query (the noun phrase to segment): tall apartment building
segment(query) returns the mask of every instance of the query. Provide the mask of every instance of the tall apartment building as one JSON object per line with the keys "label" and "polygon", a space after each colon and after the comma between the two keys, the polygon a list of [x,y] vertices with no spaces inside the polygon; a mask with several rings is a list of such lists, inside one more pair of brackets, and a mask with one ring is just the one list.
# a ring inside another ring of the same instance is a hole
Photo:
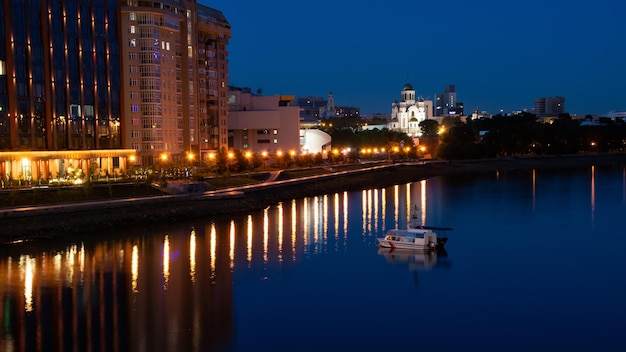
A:
{"label": "tall apartment building", "polygon": [[174,2],[128,0],[121,4],[122,68],[124,113],[127,118],[124,127],[126,145],[138,151],[142,165],[153,165],[162,157],[178,161],[188,157],[201,158],[211,151],[215,151],[228,145],[227,134],[227,111],[226,99],[228,77],[227,46],[231,34],[230,25],[221,12],[198,4],[194,1]]}
{"label": "tall apartment building", "polygon": [[541,97],[535,99],[534,109],[534,113],[539,116],[557,116],[565,112],[565,98],[560,96],[555,97]]}

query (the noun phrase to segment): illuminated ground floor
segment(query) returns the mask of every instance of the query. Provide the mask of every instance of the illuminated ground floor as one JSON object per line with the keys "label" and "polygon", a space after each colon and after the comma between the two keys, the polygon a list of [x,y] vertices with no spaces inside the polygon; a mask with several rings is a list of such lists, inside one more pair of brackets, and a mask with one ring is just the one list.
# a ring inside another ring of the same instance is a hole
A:
{"label": "illuminated ground floor", "polygon": [[117,177],[127,174],[129,170],[135,163],[137,152],[133,149],[111,149],[109,150],[84,150],[62,151],[22,151],[0,152],[0,187],[6,187],[16,182],[20,185],[36,183],[53,183],[57,182],[68,183],[78,183],[88,178],[91,179],[101,177]]}

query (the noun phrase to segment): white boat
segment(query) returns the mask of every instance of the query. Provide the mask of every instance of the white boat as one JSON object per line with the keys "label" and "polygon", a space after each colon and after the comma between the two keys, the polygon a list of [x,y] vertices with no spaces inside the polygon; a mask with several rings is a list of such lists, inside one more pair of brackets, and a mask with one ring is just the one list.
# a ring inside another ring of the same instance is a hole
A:
{"label": "white boat", "polygon": [[450,228],[440,228],[421,226],[414,228],[410,228],[405,230],[401,229],[390,229],[383,238],[377,238],[379,246],[384,248],[399,249],[426,250],[434,250],[438,248],[442,248],[447,240],[447,237],[438,237],[436,232],[433,231],[434,229],[451,230]]}
{"label": "white boat", "polygon": [[425,250],[430,249],[435,249],[437,241],[437,237],[436,233],[428,229],[408,229],[404,230],[400,229],[390,229],[383,238],[377,238],[380,247],[395,249],[421,249]]}

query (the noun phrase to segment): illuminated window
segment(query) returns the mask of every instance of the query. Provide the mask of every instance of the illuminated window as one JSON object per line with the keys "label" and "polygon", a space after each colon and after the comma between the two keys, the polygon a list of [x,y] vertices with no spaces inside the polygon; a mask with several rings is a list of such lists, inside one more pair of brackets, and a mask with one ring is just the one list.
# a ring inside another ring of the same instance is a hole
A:
{"label": "illuminated window", "polygon": [[136,32],[136,27],[133,25],[131,25],[129,29],[129,30],[131,34],[135,34]]}
{"label": "illuminated window", "polygon": [[276,144],[278,143],[278,139],[274,139],[273,143],[274,141],[274,144]]}
{"label": "illuminated window", "polygon": [[6,69],[5,62],[2,60],[0,60],[0,75],[6,75]]}
{"label": "illuminated window", "polygon": [[129,14],[129,20],[134,21],[136,20],[136,13],[132,12],[130,13]]}

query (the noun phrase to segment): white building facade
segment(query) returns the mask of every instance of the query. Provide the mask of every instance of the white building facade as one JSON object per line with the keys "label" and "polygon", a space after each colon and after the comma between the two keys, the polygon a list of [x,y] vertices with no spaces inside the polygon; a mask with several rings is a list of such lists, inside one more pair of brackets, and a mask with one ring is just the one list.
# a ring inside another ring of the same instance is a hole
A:
{"label": "white building facade", "polygon": [[396,101],[392,103],[391,119],[388,125],[388,129],[396,131],[404,132],[413,137],[418,137],[422,134],[419,127],[419,123],[427,119],[431,119],[433,112],[433,102],[430,100],[425,100],[420,97],[416,99],[415,90],[410,83],[406,83],[401,92],[401,98],[400,102]]}

